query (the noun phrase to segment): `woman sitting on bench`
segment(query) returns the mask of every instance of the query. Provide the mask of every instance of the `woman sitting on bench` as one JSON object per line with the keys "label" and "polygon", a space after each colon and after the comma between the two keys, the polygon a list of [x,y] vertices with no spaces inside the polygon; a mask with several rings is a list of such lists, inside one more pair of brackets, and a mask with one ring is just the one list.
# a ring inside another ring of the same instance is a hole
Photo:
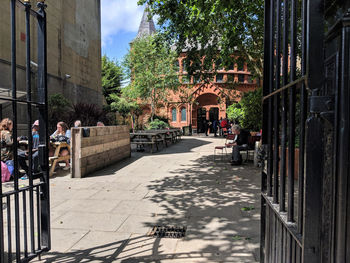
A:
{"label": "woman sitting on bench", "polygon": [[[58,122],[57,125],[57,129],[50,137],[50,139],[59,142],[67,142],[68,144],[70,143],[71,133],[66,123],[64,122]],[[62,148],[60,151],[59,156],[67,156],[70,154],[67,148]],[[70,168],[69,160],[65,160],[66,166],[62,169],[66,170],[69,170]],[[50,156],[54,156],[54,152],[52,151],[50,151]]]}

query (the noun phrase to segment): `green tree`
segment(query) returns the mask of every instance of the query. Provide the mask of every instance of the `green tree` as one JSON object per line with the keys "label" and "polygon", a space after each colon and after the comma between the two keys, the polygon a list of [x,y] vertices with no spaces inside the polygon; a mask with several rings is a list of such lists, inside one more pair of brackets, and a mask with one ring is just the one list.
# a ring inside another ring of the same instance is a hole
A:
{"label": "green tree", "polygon": [[[249,1],[243,0],[236,0],[232,1],[224,0],[190,1],[166,0],[162,1],[156,0],[139,0],[139,4],[147,3],[150,12],[159,16],[158,23],[160,27],[161,36],[171,44],[176,44],[178,53],[185,49],[187,52],[187,64],[190,74],[200,68],[209,71],[212,67],[212,62],[216,60],[217,68],[224,66],[229,67],[232,63],[232,55],[237,55],[242,59],[248,62],[249,69],[257,77],[262,78],[263,60],[264,12],[264,0]],[[194,62],[205,56],[204,66],[199,63]],[[218,54],[221,59],[217,60]]]}
{"label": "green tree", "polygon": [[226,111],[228,119],[234,122],[235,123],[241,124],[242,119],[244,115],[244,111],[242,109],[240,104],[239,103],[235,103],[231,105],[226,109]]}
{"label": "green tree", "polygon": [[121,94],[121,85],[124,78],[123,77],[123,70],[122,68],[117,61],[110,60],[105,54],[102,58],[102,91],[108,105],[110,105],[113,101],[110,96],[112,94]]}
{"label": "green tree", "polygon": [[262,99],[262,90],[260,87],[259,89],[245,93],[242,97],[240,102],[230,106],[227,109],[227,113],[229,118],[238,121],[242,128],[257,131],[262,128],[262,105],[261,107]]}
{"label": "green tree", "polygon": [[129,85],[123,90],[124,96],[137,100],[141,100],[150,104],[151,106],[151,121],[156,113],[156,108],[160,101],[165,102],[169,89],[176,89],[179,84],[178,76],[175,64],[177,57],[176,53],[170,50],[170,48],[163,42],[156,42],[154,36],[147,36],[136,39],[132,44],[131,48],[125,59],[124,63],[126,67],[128,76],[131,81]]}
{"label": "green tree", "polygon": [[126,99],[126,98],[118,96],[117,94],[111,94],[110,97],[111,100],[110,109],[113,112],[118,112],[123,118],[123,124],[125,124],[126,117],[131,113],[134,108],[137,108],[137,105],[135,105],[135,102],[131,102]]}

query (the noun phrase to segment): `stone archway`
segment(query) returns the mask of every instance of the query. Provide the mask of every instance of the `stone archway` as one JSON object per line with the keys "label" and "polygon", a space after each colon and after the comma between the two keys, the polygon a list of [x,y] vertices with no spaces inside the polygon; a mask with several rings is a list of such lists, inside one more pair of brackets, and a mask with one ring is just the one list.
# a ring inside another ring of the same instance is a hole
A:
{"label": "stone archway", "polygon": [[225,102],[217,94],[211,93],[203,93],[195,99],[192,109],[192,122],[193,128],[197,130],[198,133],[204,132],[204,125],[203,123],[205,119],[212,122],[216,119],[220,119],[220,117],[225,117],[226,111]]}

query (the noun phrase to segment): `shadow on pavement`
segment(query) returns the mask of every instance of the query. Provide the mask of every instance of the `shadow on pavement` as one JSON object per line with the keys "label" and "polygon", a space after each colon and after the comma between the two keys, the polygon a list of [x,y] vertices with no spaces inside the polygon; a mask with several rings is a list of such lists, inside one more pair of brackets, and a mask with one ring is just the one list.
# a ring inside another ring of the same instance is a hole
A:
{"label": "shadow on pavement", "polygon": [[[186,226],[187,230],[185,238],[180,239],[158,238],[133,234],[127,239],[89,248],[71,251],[66,253],[52,252],[45,254],[45,262],[120,262],[124,263],[137,262],[213,262],[259,262],[260,192],[260,169],[255,168],[250,163],[233,168],[228,162],[213,161],[213,155],[203,155],[180,168],[168,170],[171,175],[158,179],[154,179],[146,185],[149,192],[144,198],[162,208],[164,212],[156,213],[153,222],[143,222],[144,226],[150,229],[154,226]],[[186,138],[177,144],[169,146],[169,153],[174,154],[190,152],[195,148],[211,143],[204,140]],[[133,153],[132,158],[114,166],[108,168],[103,173],[99,172],[99,176],[104,174],[109,175],[130,164],[138,159],[152,154],[144,153]],[[167,154],[165,150],[153,154],[152,156]]]}
{"label": "shadow on pavement", "polygon": [[155,223],[162,226],[166,225],[187,226],[187,234],[183,242],[184,250],[196,242],[207,244],[198,252],[203,253],[219,253],[215,258],[221,262],[234,262],[232,256],[237,250],[237,241],[246,245],[239,252],[243,252],[249,247],[249,243],[254,245],[250,248],[254,254],[257,261],[259,254],[260,200],[260,170],[255,168],[250,164],[234,167],[224,162],[213,162],[213,155],[207,155],[194,161],[191,166],[171,171],[175,175],[153,181],[148,187],[152,193],[148,199],[160,205],[168,212]]}
{"label": "shadow on pavement", "polygon": [[105,176],[109,176],[114,173],[120,170],[136,161],[141,158],[148,156],[153,156],[169,154],[176,154],[188,153],[194,150],[193,149],[212,143],[204,140],[188,138],[187,137],[176,143],[170,144],[168,147],[160,146],[159,151],[155,152],[152,154],[148,148],[143,152],[138,152],[134,149],[132,150],[131,157],[122,161],[117,164],[106,167],[85,177]]}

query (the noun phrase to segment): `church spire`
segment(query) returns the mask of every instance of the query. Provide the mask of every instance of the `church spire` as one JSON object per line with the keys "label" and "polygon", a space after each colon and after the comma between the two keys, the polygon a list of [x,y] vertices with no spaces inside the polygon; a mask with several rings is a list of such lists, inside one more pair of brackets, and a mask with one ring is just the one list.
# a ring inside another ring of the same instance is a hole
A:
{"label": "church spire", "polygon": [[143,15],[139,28],[138,32],[137,37],[138,38],[142,36],[146,36],[154,34],[156,31],[154,23],[152,17],[150,20],[149,17],[149,13],[147,10],[148,7],[146,5]]}

